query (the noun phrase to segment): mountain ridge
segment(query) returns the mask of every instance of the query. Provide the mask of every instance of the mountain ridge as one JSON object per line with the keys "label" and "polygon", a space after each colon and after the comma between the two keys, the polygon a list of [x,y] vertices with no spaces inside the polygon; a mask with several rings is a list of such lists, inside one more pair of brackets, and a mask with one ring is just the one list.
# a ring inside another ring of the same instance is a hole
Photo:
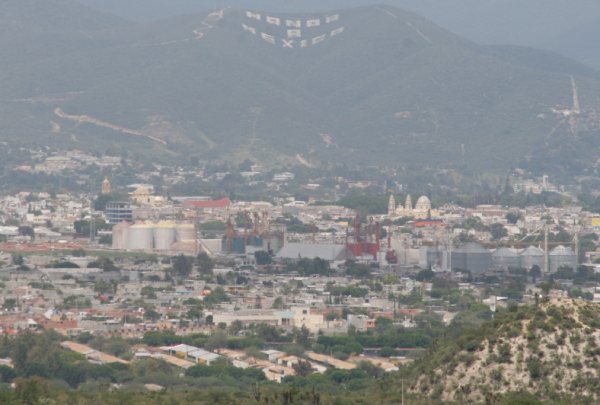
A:
{"label": "mountain ridge", "polygon": [[[597,121],[594,114],[600,103],[593,96],[600,87],[600,82],[595,71],[547,52],[508,47],[484,47],[463,39],[414,14],[388,6],[370,6],[324,13],[282,14],[231,9],[148,24],[120,25],[110,30],[107,41],[100,44],[86,41],[84,49],[66,50],[51,56],[41,53],[42,66],[15,62],[0,81],[8,96],[3,109],[14,110],[12,127],[62,146],[83,147],[71,139],[78,139],[88,147],[129,149],[143,156],[198,154],[206,159],[242,160],[248,158],[281,164],[308,162],[313,166],[332,162],[371,165],[418,164],[428,166],[451,167],[469,166],[479,169],[502,171],[523,164],[536,165],[574,138],[593,142]],[[565,111],[572,107],[572,82],[576,83],[584,110],[567,118]],[[62,118],[54,113],[58,107],[68,116],[87,116],[110,125],[103,127]],[[109,130],[111,125],[146,134],[144,140]],[[59,123],[60,131],[39,130],[51,122]],[[289,20],[303,26],[299,31],[283,26]],[[590,124],[570,125],[567,121],[580,121],[585,113]],[[152,136],[164,142],[151,142]]]}

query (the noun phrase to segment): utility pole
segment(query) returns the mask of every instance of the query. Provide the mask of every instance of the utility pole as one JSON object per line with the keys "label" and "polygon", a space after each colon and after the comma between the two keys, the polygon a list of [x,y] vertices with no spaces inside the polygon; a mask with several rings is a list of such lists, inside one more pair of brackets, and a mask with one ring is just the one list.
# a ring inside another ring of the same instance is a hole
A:
{"label": "utility pole", "polygon": [[452,272],[452,248],[453,240],[452,242],[451,232],[450,228],[447,228],[447,239],[448,247],[447,252],[448,258],[447,256],[448,271]]}
{"label": "utility pole", "polygon": [[93,200],[90,207],[90,216],[89,229],[90,235],[89,234],[90,239],[90,243],[94,241],[95,231],[95,224]]}
{"label": "utility pole", "polygon": [[574,241],[575,247],[576,263],[578,266],[579,262],[579,228],[578,226],[575,230]]}
{"label": "utility pole", "polygon": [[402,379],[401,382],[401,405],[404,405],[404,379]]}
{"label": "utility pole", "polygon": [[544,230],[544,273],[547,275],[549,271],[549,266],[548,245],[548,226],[546,223]]}

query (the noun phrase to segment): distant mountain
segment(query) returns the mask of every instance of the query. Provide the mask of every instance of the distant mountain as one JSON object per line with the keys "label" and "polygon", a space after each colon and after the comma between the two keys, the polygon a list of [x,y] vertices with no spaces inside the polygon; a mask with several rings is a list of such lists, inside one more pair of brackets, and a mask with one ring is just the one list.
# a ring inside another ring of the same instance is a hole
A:
{"label": "distant mountain", "polygon": [[[230,9],[215,13],[180,17],[147,24],[132,24],[100,14],[87,31],[65,24],[24,44],[31,49],[25,62],[19,57],[9,58],[9,66],[0,72],[0,84],[4,99],[0,101],[0,134],[2,138],[69,147],[119,150],[156,159],[173,160],[192,153],[209,159],[241,160],[248,158],[272,164],[295,163],[317,165],[330,162],[384,166],[413,165],[502,171],[518,165],[546,171],[593,169],[598,145],[600,79],[595,71],[551,53],[516,47],[483,47],[467,41],[414,14],[391,7],[373,6],[335,12],[300,14],[264,13]],[[38,29],[22,19],[22,39]],[[61,14],[66,0],[56,1],[57,7],[43,12]],[[18,54],[18,50],[4,43],[1,54]],[[89,8],[80,11],[88,19]],[[51,54],[44,49],[55,45]]]}
{"label": "distant mountain", "polygon": [[42,57],[58,55],[90,47],[90,42],[94,47],[103,42],[110,31],[122,26],[125,22],[117,17],[90,9],[73,0],[3,0],[0,7],[0,66],[9,66],[22,61],[38,60]]}
{"label": "distant mountain", "polygon": [[581,61],[600,70],[600,41],[597,40],[600,38],[600,11],[594,16],[598,17],[593,22],[578,26],[567,31],[561,33],[548,40],[541,45],[548,49],[554,49],[564,55]]}
{"label": "distant mountain", "polygon": [[383,3],[415,12],[451,31],[481,44],[514,45],[546,48],[577,59],[600,70],[600,52],[597,48],[593,28],[598,26],[598,16],[600,16],[600,2],[593,0],[397,0],[285,0],[214,0],[208,1],[186,0],[78,0],[83,3],[108,12],[112,12],[134,21],[146,21],[226,7],[250,7],[280,12],[316,12]]}

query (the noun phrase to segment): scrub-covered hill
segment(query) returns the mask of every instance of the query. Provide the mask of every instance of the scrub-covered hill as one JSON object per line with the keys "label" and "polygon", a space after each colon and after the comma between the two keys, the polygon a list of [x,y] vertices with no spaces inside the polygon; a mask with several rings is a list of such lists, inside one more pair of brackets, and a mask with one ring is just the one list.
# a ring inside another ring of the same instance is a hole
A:
{"label": "scrub-covered hill", "polygon": [[434,400],[455,401],[459,403],[491,403],[507,393],[528,392],[540,399],[576,398],[578,403],[597,403],[600,393],[600,305],[588,302],[563,298],[555,299],[532,306],[521,307],[498,315],[495,319],[484,324],[480,329],[467,332],[456,339],[442,339],[432,347],[426,357],[415,365],[415,382],[412,388],[414,392]]}

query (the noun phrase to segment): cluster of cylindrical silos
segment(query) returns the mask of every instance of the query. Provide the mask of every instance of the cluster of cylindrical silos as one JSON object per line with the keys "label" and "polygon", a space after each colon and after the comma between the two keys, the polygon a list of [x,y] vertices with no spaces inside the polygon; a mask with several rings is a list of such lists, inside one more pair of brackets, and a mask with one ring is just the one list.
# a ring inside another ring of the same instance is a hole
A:
{"label": "cluster of cylindrical silos", "polygon": [[151,222],[138,223],[132,224],[125,222],[120,223],[114,226],[112,232],[112,246],[114,249],[143,251],[165,251],[180,250],[181,245],[195,245],[196,239],[196,230],[193,224],[184,224],[165,221],[155,223]]}
{"label": "cluster of cylindrical silos", "polygon": [[[490,250],[476,243],[468,243],[451,251],[445,248],[427,247],[421,251],[421,266],[458,269],[474,272],[483,272],[488,270],[529,269],[536,265],[543,271],[545,267],[545,254],[543,249],[533,246],[520,250],[512,248],[499,248],[495,250]],[[576,268],[578,264],[577,254],[571,248],[563,246],[557,246],[548,253],[548,272],[555,272],[562,267]]]}
{"label": "cluster of cylindrical silos", "polygon": [[[492,253],[492,261],[495,268],[500,269],[517,268],[530,269],[536,265],[543,271],[545,267],[545,254],[543,249],[533,246],[531,246],[519,252],[515,249],[507,248],[501,248]],[[562,267],[567,267],[573,269],[577,268],[578,262],[577,254],[571,248],[563,246],[557,246],[548,253],[548,271],[553,273],[557,271]]]}

